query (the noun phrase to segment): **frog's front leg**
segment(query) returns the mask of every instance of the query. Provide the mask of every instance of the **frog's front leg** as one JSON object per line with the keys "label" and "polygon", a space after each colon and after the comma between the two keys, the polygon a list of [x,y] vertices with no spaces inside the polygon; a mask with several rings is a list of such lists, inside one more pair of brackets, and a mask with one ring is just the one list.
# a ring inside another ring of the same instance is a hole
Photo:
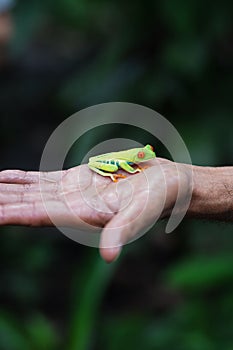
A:
{"label": "frog's front leg", "polygon": [[95,172],[103,176],[107,177],[107,176],[111,178],[113,180],[111,181],[117,182],[117,178],[125,178],[125,176],[121,174],[111,174],[118,170],[118,166],[115,164],[110,164],[102,162],[94,161],[88,163],[89,168]]}
{"label": "frog's front leg", "polygon": [[131,166],[130,166],[129,162],[125,161],[119,161],[119,165],[123,170],[127,171],[127,172],[132,174],[137,172],[141,172],[141,169],[140,168],[136,168],[136,169]]}

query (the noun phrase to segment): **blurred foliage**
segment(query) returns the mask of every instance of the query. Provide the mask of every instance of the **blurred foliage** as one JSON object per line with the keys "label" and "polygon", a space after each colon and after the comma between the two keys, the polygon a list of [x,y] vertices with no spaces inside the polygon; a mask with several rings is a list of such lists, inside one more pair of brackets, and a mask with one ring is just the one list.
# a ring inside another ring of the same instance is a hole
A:
{"label": "blurred foliage", "polygon": [[[187,144],[194,164],[205,165],[232,165],[233,151],[232,85],[233,45],[233,2],[225,0],[212,2],[199,0],[153,1],[62,0],[19,0],[12,12],[14,35],[9,46],[9,61],[0,69],[1,135],[1,167],[37,169],[44,144],[54,128],[70,114],[93,104],[112,101],[128,101],[151,107],[165,116],[175,125]],[[158,224],[145,237],[126,247],[118,262],[110,267],[101,261],[96,250],[78,245],[64,237],[56,229],[1,228],[0,265],[0,350],[55,349],[75,350],[102,349],[187,350],[233,350],[233,296],[232,225],[184,220],[174,235],[163,235],[163,223]],[[76,165],[92,146],[110,137],[131,137],[142,143],[148,142],[149,135],[135,129],[101,128],[84,136],[75,147],[66,165]],[[167,156],[165,149],[157,143],[157,155]]]}

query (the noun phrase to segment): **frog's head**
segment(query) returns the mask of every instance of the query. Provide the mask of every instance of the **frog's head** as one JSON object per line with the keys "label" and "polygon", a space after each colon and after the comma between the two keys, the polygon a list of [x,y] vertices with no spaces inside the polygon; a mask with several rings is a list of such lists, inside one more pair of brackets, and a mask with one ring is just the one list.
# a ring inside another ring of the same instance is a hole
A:
{"label": "frog's head", "polygon": [[137,150],[134,156],[134,163],[138,163],[152,159],[156,157],[156,155],[152,146],[150,145],[146,145],[145,147],[141,148],[139,148],[135,149]]}

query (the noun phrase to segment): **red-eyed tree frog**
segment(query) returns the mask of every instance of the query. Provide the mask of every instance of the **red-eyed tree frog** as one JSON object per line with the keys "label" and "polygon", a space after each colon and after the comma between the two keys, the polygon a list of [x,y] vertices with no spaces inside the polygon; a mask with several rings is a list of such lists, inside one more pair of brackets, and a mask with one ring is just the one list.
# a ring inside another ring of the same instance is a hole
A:
{"label": "red-eyed tree frog", "polygon": [[145,161],[150,160],[156,157],[153,147],[150,145],[146,145],[145,147],[132,149],[116,152],[108,153],[96,156],[89,158],[88,165],[90,169],[103,176],[108,176],[113,180],[111,181],[117,182],[117,178],[125,178],[124,174],[113,174],[120,168],[129,173],[133,174],[142,171],[142,168],[139,167],[135,168],[131,165],[136,165],[140,163]]}

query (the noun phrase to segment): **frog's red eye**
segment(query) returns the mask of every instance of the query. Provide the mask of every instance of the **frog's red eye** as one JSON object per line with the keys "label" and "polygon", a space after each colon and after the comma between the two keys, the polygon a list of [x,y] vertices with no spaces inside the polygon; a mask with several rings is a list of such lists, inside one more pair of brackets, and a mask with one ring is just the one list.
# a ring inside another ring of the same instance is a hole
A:
{"label": "frog's red eye", "polygon": [[138,156],[137,154],[138,158],[144,158],[145,157],[145,153],[142,151],[138,152]]}
{"label": "frog's red eye", "polygon": [[152,152],[153,150],[154,152],[154,150],[153,146],[149,145]]}

